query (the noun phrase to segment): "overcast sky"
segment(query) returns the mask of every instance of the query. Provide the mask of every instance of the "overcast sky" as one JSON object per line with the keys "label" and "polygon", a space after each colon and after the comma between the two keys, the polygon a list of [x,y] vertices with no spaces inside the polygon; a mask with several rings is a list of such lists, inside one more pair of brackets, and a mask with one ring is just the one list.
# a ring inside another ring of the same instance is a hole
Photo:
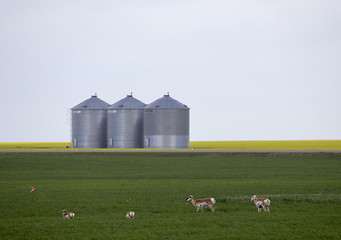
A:
{"label": "overcast sky", "polygon": [[56,1],[36,0],[0,0],[0,61],[1,101],[0,142],[12,142],[71,141],[71,108],[95,94],[104,101],[113,104],[132,92],[134,97],[147,104],[167,94],[190,107],[190,141],[231,140],[290,140],[341,139],[341,1],[335,0],[176,0],[169,1],[153,0],[102,0],[90,1],[60,0]]}

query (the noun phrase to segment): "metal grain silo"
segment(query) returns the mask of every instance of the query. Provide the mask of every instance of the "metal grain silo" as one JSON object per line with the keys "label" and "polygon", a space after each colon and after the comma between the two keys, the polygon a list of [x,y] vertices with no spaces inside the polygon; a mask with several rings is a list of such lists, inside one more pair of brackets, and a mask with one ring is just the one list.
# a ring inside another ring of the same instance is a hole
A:
{"label": "metal grain silo", "polygon": [[72,108],[72,148],[107,148],[107,109],[110,105],[104,101],[100,99],[95,95]]}
{"label": "metal grain silo", "polygon": [[145,104],[132,96],[133,95],[128,95],[127,97],[122,99],[114,104],[108,108],[107,133],[107,144],[108,148],[143,148],[143,112]]}
{"label": "metal grain silo", "polygon": [[144,109],[144,148],[172,149],[189,148],[189,108],[185,105],[172,98],[168,94],[146,106]]}

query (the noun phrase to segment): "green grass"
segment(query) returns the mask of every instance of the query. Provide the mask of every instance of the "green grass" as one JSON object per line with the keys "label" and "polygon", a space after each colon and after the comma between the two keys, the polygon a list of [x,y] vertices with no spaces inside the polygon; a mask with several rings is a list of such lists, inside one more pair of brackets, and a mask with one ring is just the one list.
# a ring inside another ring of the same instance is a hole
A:
{"label": "green grass", "polygon": [[[341,239],[341,154],[335,153],[172,153],[68,153],[0,153],[0,239]],[[213,196],[217,201],[214,214],[208,210],[197,213],[192,205],[184,202],[190,193],[196,198]],[[269,197],[271,201],[270,209],[271,213],[259,212],[250,200],[252,193],[262,197]],[[76,218],[72,220],[63,220],[61,212],[62,207],[76,213]],[[136,211],[136,218],[132,220],[124,220],[124,214],[130,210]],[[30,186],[37,187],[36,193],[30,193]]]}

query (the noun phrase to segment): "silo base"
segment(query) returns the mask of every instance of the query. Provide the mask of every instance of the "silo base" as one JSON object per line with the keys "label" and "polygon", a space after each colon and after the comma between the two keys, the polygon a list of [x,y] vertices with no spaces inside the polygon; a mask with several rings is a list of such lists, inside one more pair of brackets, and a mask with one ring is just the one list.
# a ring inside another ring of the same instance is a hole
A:
{"label": "silo base", "polygon": [[95,137],[81,136],[77,138],[72,138],[72,148],[90,148],[88,149],[97,148],[107,148],[106,142],[101,138]]}
{"label": "silo base", "polygon": [[189,147],[189,136],[187,135],[147,135],[149,136],[144,136],[144,148],[161,149],[188,149]]}

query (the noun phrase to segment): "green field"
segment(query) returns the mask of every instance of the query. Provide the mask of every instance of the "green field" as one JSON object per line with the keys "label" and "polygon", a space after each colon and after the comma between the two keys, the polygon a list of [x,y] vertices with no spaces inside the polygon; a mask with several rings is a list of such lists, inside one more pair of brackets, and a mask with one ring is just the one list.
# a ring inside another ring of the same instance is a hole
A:
{"label": "green field", "polygon": [[[341,239],[341,153],[152,153],[87,153],[67,152],[65,153],[0,153],[0,239],[159,239],[326,239]],[[195,198],[204,197],[213,197],[217,200],[215,213],[206,209],[202,212],[196,213],[195,208],[184,200],[192,193]],[[263,212],[259,213],[250,198],[252,194],[262,197],[267,197],[271,200],[270,213]],[[76,218],[72,220],[63,220],[61,208],[65,208],[76,213]],[[132,220],[124,220],[124,214],[130,210],[136,211],[136,218]],[[30,192],[32,185],[37,189],[34,193]]]}
{"label": "green field", "polygon": [[[292,140],[290,141],[194,141],[190,142],[190,148],[197,150],[341,150],[341,140]],[[46,150],[55,151],[63,150],[64,151],[77,151],[83,149],[73,149],[70,142],[31,142],[33,143],[26,142],[18,143],[0,143],[0,151],[26,151],[35,150],[42,151]],[[111,151],[114,149],[96,149],[98,150],[107,151]],[[130,149],[133,150],[142,150],[149,151],[153,149]]]}

